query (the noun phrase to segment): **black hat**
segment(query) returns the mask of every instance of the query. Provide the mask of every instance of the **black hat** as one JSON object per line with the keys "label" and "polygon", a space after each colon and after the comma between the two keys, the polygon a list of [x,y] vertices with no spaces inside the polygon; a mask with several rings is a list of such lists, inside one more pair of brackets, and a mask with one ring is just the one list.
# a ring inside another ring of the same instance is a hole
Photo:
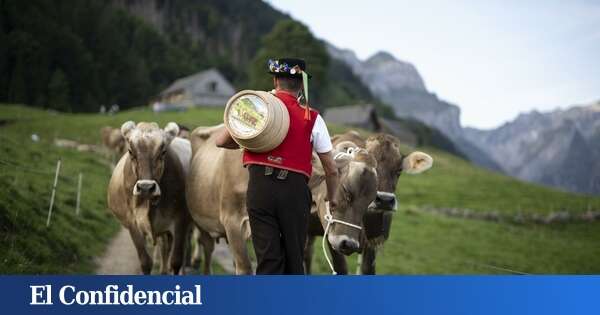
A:
{"label": "black hat", "polygon": [[[306,72],[306,64],[303,59],[295,58],[281,58],[277,59],[268,59],[268,73],[276,76],[287,77],[302,78],[302,72]],[[311,78],[311,75],[307,73],[308,77]]]}

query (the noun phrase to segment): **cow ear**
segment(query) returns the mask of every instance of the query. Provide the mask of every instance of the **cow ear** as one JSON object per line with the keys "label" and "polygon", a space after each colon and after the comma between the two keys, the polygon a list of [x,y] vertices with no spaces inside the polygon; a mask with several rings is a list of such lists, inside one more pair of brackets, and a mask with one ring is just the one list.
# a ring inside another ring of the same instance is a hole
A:
{"label": "cow ear", "polygon": [[333,151],[334,158],[334,162],[335,162],[338,169],[340,169],[346,166],[353,160],[353,156],[351,154],[344,152],[340,152],[336,150]]}
{"label": "cow ear", "polygon": [[165,126],[164,131],[166,136],[166,140],[168,144],[169,143],[178,135],[179,131],[179,126],[174,122],[170,122]]}
{"label": "cow ear", "polygon": [[418,174],[423,172],[427,170],[432,166],[433,162],[433,158],[429,155],[423,152],[415,151],[410,154],[404,158],[402,162],[403,172],[410,174]]}
{"label": "cow ear", "polygon": [[335,146],[335,151],[340,152],[347,152],[348,154],[348,150],[352,148],[356,148],[358,147],[354,142],[350,141],[342,141]]}
{"label": "cow ear", "polygon": [[131,121],[126,121],[128,122],[123,123],[120,130],[123,137],[127,139],[130,132],[136,127],[135,122]]}

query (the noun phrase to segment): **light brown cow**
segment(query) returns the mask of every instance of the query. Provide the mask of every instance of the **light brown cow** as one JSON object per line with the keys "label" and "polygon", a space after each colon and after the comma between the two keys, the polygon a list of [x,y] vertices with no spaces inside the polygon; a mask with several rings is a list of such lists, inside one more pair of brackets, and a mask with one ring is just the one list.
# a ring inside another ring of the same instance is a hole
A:
{"label": "light brown cow", "polygon": [[122,135],[120,128],[113,128],[109,126],[104,126],[101,130],[102,143],[106,148],[115,153],[119,155],[123,154],[125,150],[126,146],[125,140]]}
{"label": "light brown cow", "polygon": [[[401,173],[418,174],[427,170],[432,166],[433,160],[430,156],[422,152],[413,152],[404,156],[400,151],[400,143],[398,139],[390,135],[384,134],[378,134],[371,136],[365,140],[356,131],[351,131],[332,137],[332,142],[336,145],[351,142],[361,148],[365,148],[377,160],[377,195],[373,203],[364,209],[363,228],[369,228],[369,224],[378,224],[391,221],[392,210],[397,208],[395,193],[398,180]],[[368,240],[363,230],[360,247],[362,253],[361,274],[375,274],[375,260],[377,247],[381,245],[385,239],[381,236],[375,240]],[[310,221],[305,257],[305,264],[308,274],[310,272],[314,238],[324,233],[313,214]],[[348,274],[347,265],[344,257],[339,251],[331,250],[334,268],[338,274]]]}
{"label": "light brown cow", "polygon": [[124,227],[128,229],[137,251],[143,274],[149,274],[154,263],[146,250],[146,238],[154,244],[161,238],[162,260],[161,273],[168,271],[172,274],[178,274],[182,265],[186,238],[189,234],[190,219],[185,198],[185,164],[191,154],[189,141],[175,137],[179,131],[176,123],[168,123],[164,130],[160,129],[156,123],[140,123],[136,126],[134,122],[128,121],[122,125],[121,132],[127,144],[128,152],[120,159],[113,172],[108,188],[108,206]]}
{"label": "light brown cow", "polygon": [[[213,127],[200,127],[193,131],[191,138],[193,155],[186,187],[188,206],[193,219],[200,228],[210,234],[213,238],[226,237],[234,257],[236,274],[251,274],[252,270],[247,250],[246,241],[250,239],[250,229],[246,207],[246,195],[248,180],[248,171],[242,167],[242,150],[229,150],[216,147],[215,141],[219,130],[224,127],[220,125]],[[373,181],[371,199],[363,206],[366,207],[375,197],[375,176],[374,159],[368,157],[368,153],[364,150],[350,158],[346,154],[335,160],[343,179],[340,186],[353,190],[360,187],[351,181],[367,180]],[[336,209],[336,216],[360,224],[361,217],[353,214],[354,209],[351,204],[356,199],[347,199]],[[340,246],[343,240],[358,239],[360,233],[340,227],[335,227],[331,230],[330,238],[340,240]],[[311,182],[308,187],[317,186],[324,180],[324,176]],[[353,191],[356,195],[361,192]]]}
{"label": "light brown cow", "polygon": [[[356,252],[360,249],[362,220],[367,208],[376,199],[377,174],[376,169],[377,163],[373,156],[366,150],[349,141],[342,141],[335,144],[336,161],[341,154],[350,157],[349,163],[340,170],[340,183],[337,189],[338,206],[328,213],[326,203],[327,189],[324,181],[319,179],[323,174],[319,161],[313,158],[313,175],[310,180],[320,184],[311,189],[313,196],[313,205],[309,219],[309,227],[307,241],[307,247],[305,251],[305,271],[310,274],[314,237],[318,235],[322,236],[330,223],[326,239],[330,252],[336,255],[348,255]],[[338,221],[328,222],[327,215]]]}

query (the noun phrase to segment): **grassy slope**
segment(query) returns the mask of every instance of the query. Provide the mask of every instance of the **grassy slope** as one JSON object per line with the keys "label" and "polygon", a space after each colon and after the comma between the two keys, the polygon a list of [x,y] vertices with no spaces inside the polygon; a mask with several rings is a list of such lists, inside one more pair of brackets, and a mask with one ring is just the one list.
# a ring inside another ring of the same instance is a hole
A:
{"label": "grassy slope", "polygon": [[[547,226],[522,226],[448,218],[411,210],[423,206],[471,208],[475,210],[509,212],[546,212],[563,209],[575,212],[600,208],[600,199],[560,192],[539,186],[521,182],[477,168],[458,158],[429,148],[423,148],[435,158],[434,167],[427,173],[415,176],[402,175],[398,190],[401,209],[394,219],[391,237],[381,252],[378,261],[378,272],[385,273],[500,273],[486,264],[532,273],[600,273],[600,223]],[[65,165],[64,174],[73,177],[79,171],[85,172],[84,208],[81,219],[71,215],[74,208],[74,183],[59,185],[55,221],[49,230],[44,225],[52,177],[45,175],[40,177],[12,168],[0,167],[0,247],[0,272],[30,272],[51,273],[90,272],[92,267],[90,258],[101,251],[106,241],[119,226],[105,209],[105,188],[110,174],[106,166],[95,155],[54,148],[49,141],[54,137],[73,139],[86,143],[99,143],[99,129],[105,125],[118,126],[127,119],[157,121],[162,126],[169,121],[176,121],[192,128],[201,125],[218,124],[222,119],[222,111],[218,109],[193,110],[188,112],[155,114],[147,110],[127,111],[114,116],[105,116],[85,114],[54,114],[19,106],[1,106],[0,119],[13,122],[0,127],[1,137],[0,161],[8,159],[15,164],[29,166],[51,173],[58,156],[62,156]],[[317,272],[328,272],[318,243],[314,265]],[[41,136],[42,142],[33,143],[29,138],[35,132]],[[340,132],[344,128],[332,126],[333,132]]]}

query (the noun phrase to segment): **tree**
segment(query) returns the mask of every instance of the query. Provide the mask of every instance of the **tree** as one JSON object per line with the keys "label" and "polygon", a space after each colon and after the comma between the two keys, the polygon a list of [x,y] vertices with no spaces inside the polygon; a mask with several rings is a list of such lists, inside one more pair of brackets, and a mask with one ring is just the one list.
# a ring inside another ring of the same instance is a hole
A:
{"label": "tree", "polygon": [[66,77],[63,71],[59,68],[53,72],[50,81],[48,85],[48,97],[47,99],[49,107],[57,110],[66,111],[70,110],[70,102],[69,100],[70,96],[69,85],[67,81]]}
{"label": "tree", "polygon": [[307,72],[312,75],[309,85],[309,99],[311,104],[320,102],[321,98],[319,93],[325,90],[327,82],[326,77],[327,68],[329,63],[329,58],[324,44],[313,36],[308,27],[299,22],[289,19],[278,22],[274,27],[272,31],[263,38],[262,43],[263,45],[256,55],[248,69],[249,84],[249,88],[260,90],[269,90],[273,88],[271,76],[267,74],[267,62],[269,59],[285,57],[295,57],[305,59],[307,66]]}

